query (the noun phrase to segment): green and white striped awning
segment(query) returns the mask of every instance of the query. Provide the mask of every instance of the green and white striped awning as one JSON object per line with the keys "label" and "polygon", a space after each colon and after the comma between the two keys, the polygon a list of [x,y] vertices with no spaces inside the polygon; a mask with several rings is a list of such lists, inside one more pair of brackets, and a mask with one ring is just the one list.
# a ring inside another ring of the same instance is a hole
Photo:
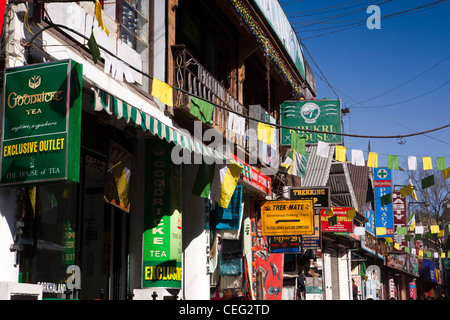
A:
{"label": "green and white striped awning", "polygon": [[176,144],[189,151],[216,159],[225,160],[230,158],[219,152],[211,148],[196,140],[187,132],[184,132],[177,128],[175,128],[160,121],[153,116],[127,103],[100,89],[94,89],[95,94],[94,105],[94,111],[105,111],[110,115],[115,114],[118,119],[122,118],[128,122],[131,122],[137,126],[140,126],[143,131],[147,130],[162,139],[166,139],[167,142]]}

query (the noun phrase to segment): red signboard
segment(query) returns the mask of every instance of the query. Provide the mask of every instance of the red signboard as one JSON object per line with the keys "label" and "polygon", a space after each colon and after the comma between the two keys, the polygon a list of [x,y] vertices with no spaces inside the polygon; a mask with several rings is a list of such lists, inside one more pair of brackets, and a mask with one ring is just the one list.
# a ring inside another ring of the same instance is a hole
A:
{"label": "red signboard", "polygon": [[344,232],[349,233],[353,232],[353,219],[347,217],[347,211],[353,208],[348,207],[332,207],[333,215],[337,216],[337,224],[333,225],[329,225],[329,218],[332,217],[327,215],[327,210],[320,210],[321,218],[321,232]]}
{"label": "red signboard", "polygon": [[255,298],[258,297],[258,292],[262,292],[261,300],[282,300],[283,276],[283,262],[284,254],[270,254],[268,248],[268,236],[256,236],[261,234],[261,218],[255,226],[255,219],[251,219],[252,229],[251,237],[252,241],[252,282],[253,286],[252,290]]}
{"label": "red signboard", "polygon": [[268,176],[263,174],[254,167],[246,163],[235,155],[231,154],[234,160],[243,166],[242,174],[242,180],[246,183],[255,188],[269,195],[271,194],[271,178]]}
{"label": "red signboard", "polygon": [[392,187],[392,181],[390,180],[374,180],[374,187]]}

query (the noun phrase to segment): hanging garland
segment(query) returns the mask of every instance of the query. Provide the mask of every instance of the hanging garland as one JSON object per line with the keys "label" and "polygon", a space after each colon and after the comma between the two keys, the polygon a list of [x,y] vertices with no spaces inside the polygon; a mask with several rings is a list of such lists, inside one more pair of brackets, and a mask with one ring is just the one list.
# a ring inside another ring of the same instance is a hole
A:
{"label": "hanging garland", "polygon": [[302,94],[301,85],[297,83],[288,66],[286,62],[281,58],[279,53],[272,44],[262,29],[259,25],[253,18],[249,12],[247,5],[243,4],[241,0],[231,0],[234,8],[243,20],[246,25],[251,33],[255,35],[258,42],[264,48],[265,52],[279,68],[282,74],[292,87],[298,94]]}

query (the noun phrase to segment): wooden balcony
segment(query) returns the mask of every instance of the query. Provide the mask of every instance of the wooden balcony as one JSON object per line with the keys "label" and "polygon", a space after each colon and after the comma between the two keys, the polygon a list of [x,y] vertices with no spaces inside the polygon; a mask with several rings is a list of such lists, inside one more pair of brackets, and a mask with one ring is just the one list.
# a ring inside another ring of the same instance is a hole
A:
{"label": "wooden balcony", "polygon": [[248,115],[248,109],[238,102],[238,100],[216,79],[185,49],[184,45],[175,45],[171,47],[174,59],[174,85],[188,93],[184,93],[177,91],[174,102],[174,108],[188,115],[190,108],[189,95],[195,96],[206,100],[221,107],[215,106],[212,117],[211,125],[225,136],[230,141],[241,147],[243,150],[247,150],[248,144],[247,130],[249,121],[245,118],[245,133],[241,134],[229,129],[228,122],[229,116],[232,112],[226,110],[234,110],[240,115]]}

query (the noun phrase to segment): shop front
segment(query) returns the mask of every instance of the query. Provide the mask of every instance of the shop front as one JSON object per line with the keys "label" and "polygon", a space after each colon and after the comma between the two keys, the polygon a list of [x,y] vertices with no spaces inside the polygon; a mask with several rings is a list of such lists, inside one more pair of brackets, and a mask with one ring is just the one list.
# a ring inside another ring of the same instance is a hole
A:
{"label": "shop front", "polygon": [[[188,152],[225,159],[221,154],[197,141],[187,133],[173,126],[167,118],[161,117],[146,104],[139,109],[92,85],[92,81],[84,81],[81,75],[82,66],[70,60],[66,60],[11,69],[7,76],[4,98],[11,103],[2,110],[2,158],[0,198],[2,202],[1,212],[11,229],[11,239],[1,238],[11,244],[7,254],[1,254],[9,264],[2,267],[3,281],[35,286],[39,293],[34,296],[44,299],[114,299],[123,300],[133,298],[133,290],[158,287],[179,289],[170,296],[179,295],[183,273],[181,263],[181,202],[182,166],[171,162],[171,154],[175,146]],[[52,73],[37,72],[48,69],[58,69]],[[16,73],[23,78],[19,82]],[[9,79],[15,80],[10,87]]]}

